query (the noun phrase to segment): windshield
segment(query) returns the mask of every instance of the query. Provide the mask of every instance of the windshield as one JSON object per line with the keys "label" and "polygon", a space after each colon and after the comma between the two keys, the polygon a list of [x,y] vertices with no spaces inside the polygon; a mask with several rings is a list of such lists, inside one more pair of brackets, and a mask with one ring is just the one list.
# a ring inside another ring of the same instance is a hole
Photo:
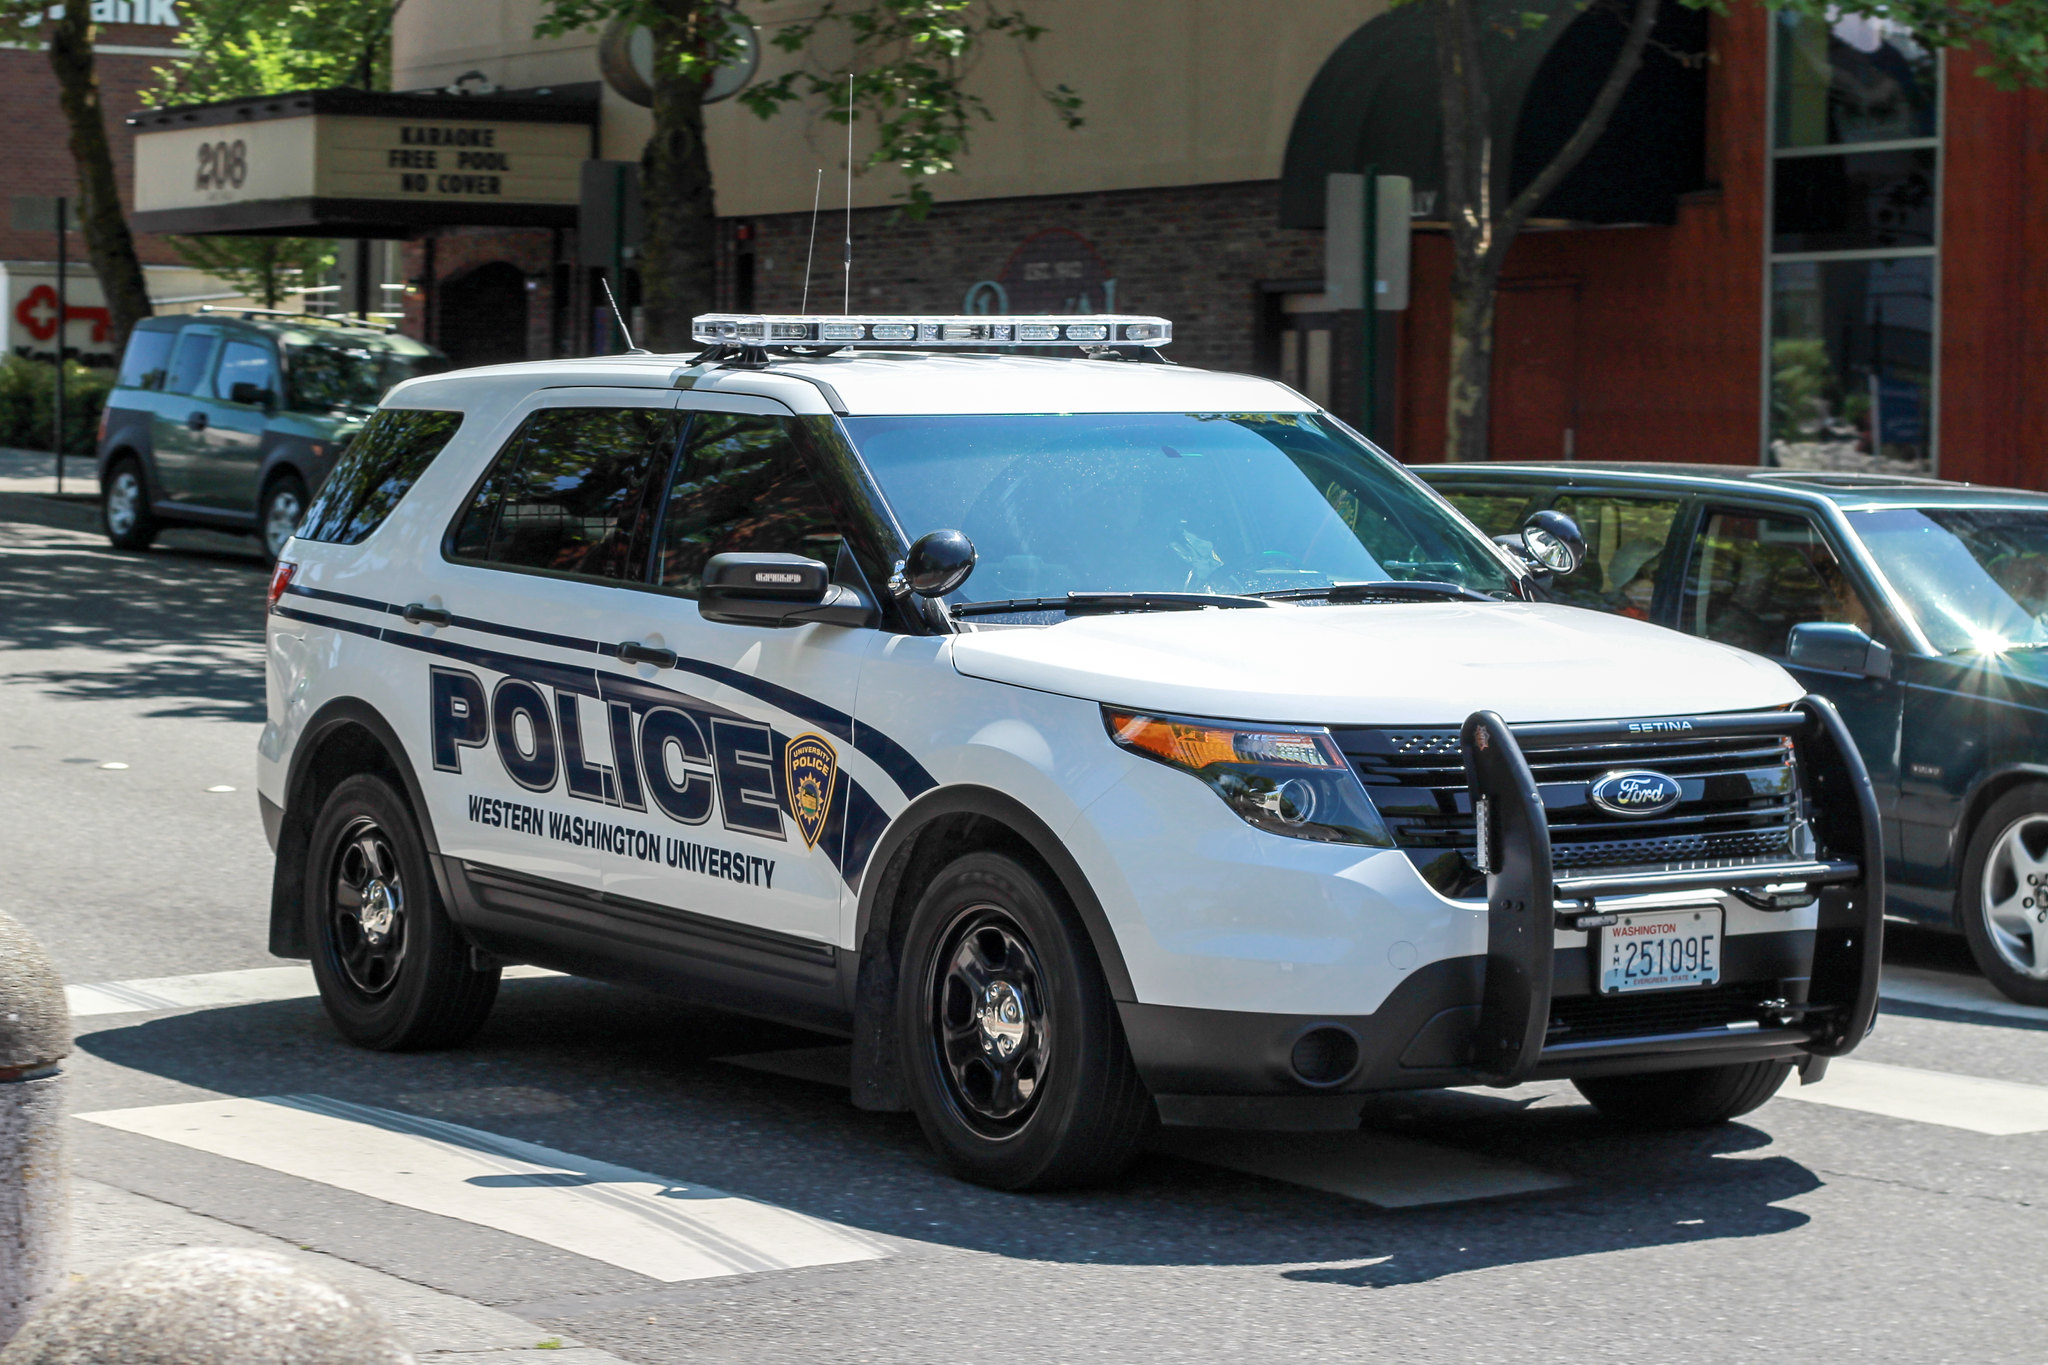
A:
{"label": "windshield", "polygon": [[859,417],[844,422],[909,537],[948,527],[964,532],[978,549],[976,569],[959,597],[979,601],[1047,597],[1087,591],[1245,594],[1394,579],[1443,581],[1484,592],[1509,592],[1514,577],[1470,525],[1427,494],[1388,459],[1327,419],[1313,414],[1148,414]]}
{"label": "windshield", "polygon": [[406,338],[372,341],[340,337],[283,343],[287,372],[288,406],[294,410],[319,412],[340,409],[374,410],[391,387],[405,379],[446,368],[447,362],[439,353]]}
{"label": "windshield", "polygon": [[2001,652],[2015,646],[2048,647],[2048,510],[2021,508],[1907,509],[1849,513],[1850,522],[1936,649],[1945,652]]}

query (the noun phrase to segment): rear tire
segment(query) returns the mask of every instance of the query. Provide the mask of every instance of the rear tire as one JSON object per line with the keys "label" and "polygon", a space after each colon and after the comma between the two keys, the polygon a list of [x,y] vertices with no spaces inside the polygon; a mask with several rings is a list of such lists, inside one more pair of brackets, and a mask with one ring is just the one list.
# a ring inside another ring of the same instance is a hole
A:
{"label": "rear tire", "polygon": [[259,506],[258,528],[267,558],[273,562],[277,560],[303,518],[308,505],[308,495],[304,482],[295,474],[286,472],[273,479],[265,490]]}
{"label": "rear tire", "polygon": [[489,1016],[499,985],[499,969],[474,970],[470,949],[442,907],[415,820],[398,791],[383,777],[360,773],[341,782],[325,801],[312,831],[305,888],[306,936],[323,1005],[337,1030],[354,1045],[382,1052],[452,1047],[473,1035]]}
{"label": "rear tire", "polygon": [[976,851],[945,866],[927,886],[912,915],[899,979],[898,1022],[912,1103],[929,1141],[955,1173],[977,1183],[1008,1190],[1044,1190],[1103,1182],[1120,1174],[1135,1155],[1152,1116],[1152,1104],[1132,1061],[1115,1007],[1091,944],[1057,888],[1039,873],[1007,855]]}
{"label": "rear tire", "polygon": [[1582,1096],[1608,1117],[1637,1127],[1674,1129],[1713,1126],[1757,1110],[1775,1094],[1792,1070],[1792,1062],[1772,1060],[1647,1074],[1576,1079],[1572,1082]]}
{"label": "rear tire", "polygon": [[2009,998],[2029,1005],[2048,1006],[2048,785],[2030,784],[2006,793],[1993,803],[1976,823],[1962,867],[1958,896],[1958,917],[1975,961],[1987,980]]}
{"label": "rear tire", "polygon": [[131,457],[123,457],[110,466],[102,483],[101,506],[103,529],[112,547],[126,551],[146,551],[161,530],[151,504],[146,478],[138,461]]}

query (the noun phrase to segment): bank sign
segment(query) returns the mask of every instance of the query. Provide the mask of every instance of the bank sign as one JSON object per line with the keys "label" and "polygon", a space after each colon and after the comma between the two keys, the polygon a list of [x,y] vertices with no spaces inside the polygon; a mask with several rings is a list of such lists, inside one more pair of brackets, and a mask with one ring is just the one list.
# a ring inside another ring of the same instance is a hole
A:
{"label": "bank sign", "polygon": [[396,202],[575,205],[579,200],[579,166],[589,155],[590,131],[582,124],[427,118],[372,117],[315,113],[303,116],[137,132],[136,211],[142,213],[224,207],[261,202],[311,199]]}

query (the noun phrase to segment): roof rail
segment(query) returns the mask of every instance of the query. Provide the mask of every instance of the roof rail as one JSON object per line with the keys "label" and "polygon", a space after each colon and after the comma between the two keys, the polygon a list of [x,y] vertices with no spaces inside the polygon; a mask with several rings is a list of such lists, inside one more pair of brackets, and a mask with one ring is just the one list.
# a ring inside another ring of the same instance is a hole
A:
{"label": "roof rail", "polygon": [[316,314],[299,311],[247,307],[237,308],[217,308],[210,304],[203,304],[198,311],[244,318],[289,318],[298,322],[378,331],[389,335],[398,331],[397,324],[375,321],[360,315],[334,314]]}

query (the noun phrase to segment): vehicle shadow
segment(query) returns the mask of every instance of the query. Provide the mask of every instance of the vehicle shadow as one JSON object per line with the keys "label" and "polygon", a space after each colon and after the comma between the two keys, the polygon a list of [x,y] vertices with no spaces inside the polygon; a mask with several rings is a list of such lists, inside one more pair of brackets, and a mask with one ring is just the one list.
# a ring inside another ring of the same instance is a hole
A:
{"label": "vehicle shadow", "polygon": [[81,1035],[73,1092],[77,1112],[216,1097],[313,1094],[455,1123],[685,1183],[699,1182],[885,1236],[1018,1258],[1092,1264],[1269,1266],[1291,1280],[1367,1288],[1413,1283],[1480,1268],[1789,1231],[1809,1220],[1784,1204],[1819,1187],[1820,1179],[1794,1160],[1767,1154],[1772,1138],[1748,1125],[1678,1135],[1624,1131],[1581,1106],[1432,1091],[1374,1101],[1368,1123],[1413,1145],[1541,1168],[1570,1182],[1562,1189],[1489,1200],[1394,1209],[1153,1151],[1107,1188],[1036,1195],[1006,1194],[959,1181],[943,1171],[911,1116],[856,1111],[841,1089],[721,1061],[738,1054],[832,1046],[836,1039],[569,978],[507,982],[494,1018],[471,1045],[445,1053],[371,1054],[343,1045],[310,999],[103,1024]]}
{"label": "vehicle shadow", "polygon": [[213,547],[165,548],[139,555],[114,552],[58,516],[39,516],[24,496],[0,497],[0,651],[49,651],[60,656],[46,667],[16,666],[7,676],[66,700],[152,702],[148,715],[259,722],[263,714],[263,595],[266,573],[260,561]]}

